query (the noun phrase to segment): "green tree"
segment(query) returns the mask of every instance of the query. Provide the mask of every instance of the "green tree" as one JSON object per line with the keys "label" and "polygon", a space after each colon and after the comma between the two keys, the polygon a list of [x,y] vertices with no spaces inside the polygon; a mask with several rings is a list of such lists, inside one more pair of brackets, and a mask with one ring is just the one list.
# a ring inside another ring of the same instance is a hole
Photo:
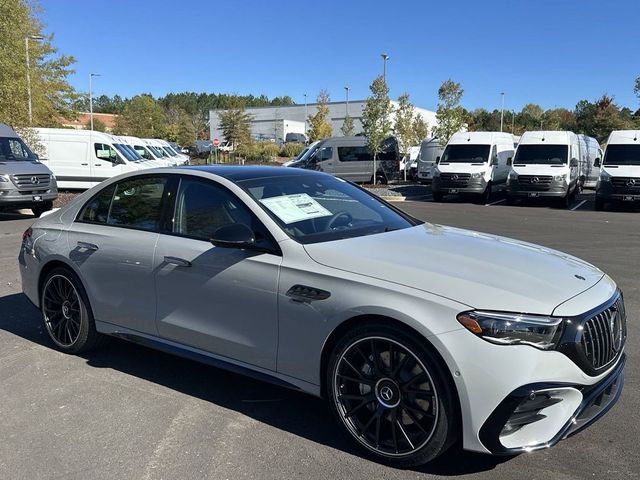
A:
{"label": "green tree", "polygon": [[634,88],[634,93],[638,98],[640,101],[640,77],[639,77],[635,79]]}
{"label": "green tree", "polygon": [[465,110],[459,105],[464,92],[460,84],[448,79],[442,83],[438,91],[438,96],[439,100],[436,115],[436,119],[438,124],[433,130],[435,136],[439,139],[439,143],[444,146],[452,135],[460,130],[465,125]]}
{"label": "green tree", "polygon": [[25,37],[42,36],[42,40],[28,40],[29,49],[33,126],[56,126],[58,116],[68,116],[70,112],[70,104],[75,98],[75,92],[66,79],[73,71],[71,67],[75,61],[73,57],[58,54],[56,48],[52,45],[53,35],[44,35],[43,26],[35,12],[38,7],[37,3],[26,0],[0,0],[0,122],[4,122],[17,126],[29,126]]}
{"label": "green tree", "polygon": [[[416,113],[414,105],[409,102],[409,93],[404,93],[398,99],[398,106],[395,112],[395,119],[394,132],[397,139],[401,156],[405,156],[408,154],[410,147],[417,145],[428,135],[428,126],[420,114]],[[406,177],[407,169],[405,169],[405,181]]]}
{"label": "green tree", "polygon": [[354,121],[352,117],[346,114],[343,124],[341,128],[341,133],[345,136],[350,136],[354,135],[355,131],[354,130]]}
{"label": "green tree", "polygon": [[393,107],[388,95],[389,89],[383,77],[378,76],[369,87],[372,93],[367,99],[363,110],[362,117],[363,132],[367,138],[367,145],[374,158],[374,168],[373,183],[377,184],[377,157],[382,148],[382,142],[391,134],[391,116],[393,112]]}
{"label": "green tree", "polygon": [[317,98],[316,113],[308,117],[308,126],[309,124],[308,137],[311,142],[327,138],[332,136],[332,126],[328,120],[329,110],[328,104],[330,100],[329,92],[324,89],[319,92]]}
{"label": "green tree", "polygon": [[429,128],[428,124],[420,114],[416,113],[414,117],[412,128],[414,133],[414,137],[416,140],[416,145],[420,143],[424,139],[428,137]]}
{"label": "green tree", "polygon": [[516,117],[516,122],[524,131],[531,130],[541,130],[543,127],[544,110],[537,104],[526,104]]}
{"label": "green tree", "polygon": [[144,138],[152,138],[164,136],[166,130],[165,125],[165,116],[162,108],[150,94],[143,94],[134,97],[124,105],[121,113],[117,118],[114,133],[134,136]]}
{"label": "green tree", "polygon": [[575,113],[577,126],[579,131],[594,137],[601,142],[605,141],[612,130],[617,130],[634,127],[630,120],[623,117],[619,108],[615,103],[612,97],[605,94],[593,103],[585,100],[580,101],[576,106]]}
{"label": "green tree", "polygon": [[225,139],[233,144],[235,148],[241,148],[251,145],[251,125],[252,117],[246,112],[244,100],[240,97],[236,97],[229,103],[228,109],[218,112],[219,124]]}

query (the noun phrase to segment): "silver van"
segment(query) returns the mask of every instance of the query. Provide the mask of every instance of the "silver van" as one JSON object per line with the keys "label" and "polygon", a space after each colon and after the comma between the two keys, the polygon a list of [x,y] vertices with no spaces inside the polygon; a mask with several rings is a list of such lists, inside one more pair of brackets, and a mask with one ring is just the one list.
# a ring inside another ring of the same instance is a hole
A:
{"label": "silver van", "polygon": [[30,208],[38,218],[44,211],[52,210],[53,202],[57,197],[57,186],[55,177],[47,167],[39,162],[38,158],[10,126],[0,123],[0,209],[9,208],[13,209]]}
{"label": "silver van", "polygon": [[[347,137],[332,137],[319,142],[303,156],[299,160],[292,162],[286,166],[322,171],[352,182],[372,182],[374,170],[373,156],[367,146],[367,138],[363,136],[351,136]],[[378,155],[376,163],[376,175],[377,183],[386,183],[390,180],[395,180],[399,178],[399,172],[400,156],[397,141],[394,137],[389,137],[382,142],[382,152]]]}

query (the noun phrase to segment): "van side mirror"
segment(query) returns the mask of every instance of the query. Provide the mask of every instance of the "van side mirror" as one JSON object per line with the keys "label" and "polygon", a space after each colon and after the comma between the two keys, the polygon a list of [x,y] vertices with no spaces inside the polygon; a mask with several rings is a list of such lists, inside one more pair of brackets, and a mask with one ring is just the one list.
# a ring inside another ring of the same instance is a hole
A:
{"label": "van side mirror", "polygon": [[491,164],[492,166],[497,165],[498,165],[499,161],[498,157],[496,156],[492,158]]}
{"label": "van side mirror", "polygon": [[512,157],[508,157],[507,162],[507,166],[511,166],[513,162],[513,161]]}
{"label": "van side mirror", "polygon": [[599,157],[595,159],[594,164],[595,167],[600,167],[601,165],[601,160]]}
{"label": "van side mirror", "polygon": [[437,164],[441,163],[440,162],[441,157],[439,156],[437,156],[435,160],[435,163]]}
{"label": "van side mirror", "polygon": [[578,167],[578,160],[574,158],[572,159],[571,159],[570,163],[570,167]]}

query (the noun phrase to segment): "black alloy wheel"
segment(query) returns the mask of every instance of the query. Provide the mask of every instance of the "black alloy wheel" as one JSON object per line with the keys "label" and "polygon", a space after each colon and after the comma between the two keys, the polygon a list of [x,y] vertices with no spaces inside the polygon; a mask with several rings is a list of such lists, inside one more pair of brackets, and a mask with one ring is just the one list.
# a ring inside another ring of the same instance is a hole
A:
{"label": "black alloy wheel", "polygon": [[436,457],[448,447],[455,435],[452,426],[454,417],[450,392],[438,371],[434,370],[432,358],[393,335],[382,335],[376,332],[350,341],[332,361],[330,393],[334,411],[349,434],[362,446],[387,463],[403,466],[410,466],[425,463]]}
{"label": "black alloy wheel", "polygon": [[55,269],[46,278],[42,292],[41,306],[45,328],[50,337],[60,350],[70,353],[77,353],[88,350],[95,345],[99,335],[95,328],[95,323],[89,309],[85,294],[80,283],[75,275],[65,269]]}

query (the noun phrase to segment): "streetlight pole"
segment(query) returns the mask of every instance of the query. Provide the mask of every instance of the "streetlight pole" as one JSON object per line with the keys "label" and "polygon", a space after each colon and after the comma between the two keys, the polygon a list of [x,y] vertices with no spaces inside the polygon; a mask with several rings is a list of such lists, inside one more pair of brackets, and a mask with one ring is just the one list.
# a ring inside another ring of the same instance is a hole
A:
{"label": "streetlight pole", "polygon": [[515,134],[515,110],[512,110],[512,135]]}
{"label": "streetlight pole", "polygon": [[503,131],[504,111],[505,94],[504,92],[501,92],[502,102],[501,111],[500,130],[502,133]]}
{"label": "streetlight pole", "polygon": [[385,82],[386,84],[386,66],[387,62],[389,59],[389,55],[385,53],[382,53],[381,56],[383,59],[383,79]]}
{"label": "streetlight pole", "polygon": [[303,94],[304,98],[305,113],[304,120],[304,126],[305,136],[307,133],[307,119],[308,115],[307,108],[307,94],[305,93]]}
{"label": "streetlight pole", "polygon": [[350,88],[349,86],[345,86],[344,88],[346,93],[346,117],[350,116],[349,115],[349,92]]}
{"label": "streetlight pole", "polygon": [[90,113],[90,128],[92,132],[94,130],[93,111],[92,90],[92,78],[96,76],[100,76],[100,74],[93,73],[89,73],[89,91]]}
{"label": "streetlight pole", "polygon": [[32,99],[31,86],[30,67],[29,44],[29,40],[42,40],[45,38],[43,36],[35,35],[30,35],[25,37],[26,68],[27,89],[28,99],[28,119],[29,125],[32,125]]}

